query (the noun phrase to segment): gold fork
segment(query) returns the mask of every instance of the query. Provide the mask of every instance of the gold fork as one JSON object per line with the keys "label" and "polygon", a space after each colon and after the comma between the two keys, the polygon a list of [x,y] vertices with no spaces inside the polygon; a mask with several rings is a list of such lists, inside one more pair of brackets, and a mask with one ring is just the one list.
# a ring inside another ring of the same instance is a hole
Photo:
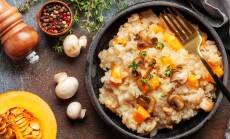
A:
{"label": "gold fork", "polygon": [[230,94],[228,90],[221,80],[218,77],[213,71],[212,69],[203,57],[199,49],[202,39],[198,31],[193,27],[191,23],[186,20],[175,8],[170,8],[172,9],[167,8],[167,13],[164,9],[164,13],[160,14],[160,15],[169,28],[176,36],[182,43],[182,44],[186,50],[190,53],[196,53],[209,72],[211,76],[212,76],[216,83],[216,84],[223,93],[230,103]]}

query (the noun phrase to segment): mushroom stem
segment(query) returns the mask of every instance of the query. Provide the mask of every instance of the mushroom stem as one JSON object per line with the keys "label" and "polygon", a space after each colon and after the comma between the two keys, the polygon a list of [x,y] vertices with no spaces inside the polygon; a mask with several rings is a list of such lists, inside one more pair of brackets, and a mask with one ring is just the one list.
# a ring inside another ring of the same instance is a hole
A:
{"label": "mushroom stem", "polygon": [[62,73],[55,74],[54,77],[54,81],[58,83],[62,82],[63,81],[67,78],[67,73],[65,72],[60,72]]}
{"label": "mushroom stem", "polygon": [[81,36],[79,39],[79,44],[81,48],[86,48],[87,44],[87,37],[85,36]]}
{"label": "mushroom stem", "polygon": [[86,109],[82,109],[78,118],[81,119],[83,119],[85,117]]}
{"label": "mushroom stem", "polygon": [[78,102],[73,102],[69,104],[67,108],[67,116],[72,119],[83,119],[84,118],[86,113],[86,109],[82,109],[82,107],[80,103]]}

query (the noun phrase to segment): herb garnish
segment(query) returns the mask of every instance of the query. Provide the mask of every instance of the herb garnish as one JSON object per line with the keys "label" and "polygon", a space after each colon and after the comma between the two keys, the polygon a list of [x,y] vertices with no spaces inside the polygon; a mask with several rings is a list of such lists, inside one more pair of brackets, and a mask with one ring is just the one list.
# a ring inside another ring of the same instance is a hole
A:
{"label": "herb garnish", "polygon": [[[123,1],[120,0],[65,0],[67,1],[72,5],[75,11],[74,19],[76,22],[81,24],[80,27],[89,32],[93,32],[98,31],[105,19],[104,13],[109,10],[112,5],[114,4],[118,5],[117,4]],[[124,3],[123,2],[123,6],[117,6],[116,8],[117,10],[121,10],[127,7],[129,5]],[[80,19],[81,17],[81,21]]]}
{"label": "herb garnish", "polygon": [[24,4],[19,6],[18,9],[20,13],[24,13],[28,11],[26,10],[29,10],[30,7],[37,2],[41,1],[39,0],[26,0]]}
{"label": "herb garnish", "polygon": [[140,65],[134,62],[132,62],[131,66],[130,64],[128,68],[132,68],[132,72],[136,72],[136,71],[138,67]]}
{"label": "herb garnish", "polygon": [[143,78],[142,78],[138,81],[142,83],[142,86],[146,84],[147,84],[149,88],[152,88],[152,85],[148,82],[149,81]]}
{"label": "herb garnish", "polygon": [[57,43],[56,42],[55,46],[52,47],[56,52],[61,53],[65,50],[64,49],[62,45],[63,42],[66,36],[74,33],[73,30],[74,29],[70,29],[65,35],[61,36],[59,36]]}
{"label": "herb garnish", "polygon": [[157,42],[156,44],[156,48],[161,50],[165,47],[164,43],[160,42]]}
{"label": "herb garnish", "polygon": [[140,55],[144,58],[147,56],[146,51],[140,51],[139,54]]}
{"label": "herb garnish", "polygon": [[161,97],[167,97],[169,95],[163,94],[162,93]]}
{"label": "herb garnish", "polygon": [[152,79],[153,77],[154,76],[150,73],[148,76],[149,79]]}
{"label": "herb garnish", "polygon": [[176,68],[171,68],[170,65],[168,65],[166,70],[165,71],[165,76],[170,77],[172,73],[175,69]]}
{"label": "herb garnish", "polygon": [[[129,5],[121,0],[62,0],[64,1],[69,5],[71,5],[74,11],[74,21],[83,29],[89,32],[95,32],[99,30],[103,23],[106,17],[104,16],[109,10],[112,5],[114,5],[115,10],[119,11],[128,7]],[[25,0],[24,4],[18,7],[18,10],[22,13],[24,13],[28,11],[31,6],[40,1],[41,0]],[[53,49],[58,52],[63,52],[63,48],[62,45],[63,41],[63,37],[59,37],[58,41],[54,47],[53,45]],[[122,4],[123,6],[120,5]]]}

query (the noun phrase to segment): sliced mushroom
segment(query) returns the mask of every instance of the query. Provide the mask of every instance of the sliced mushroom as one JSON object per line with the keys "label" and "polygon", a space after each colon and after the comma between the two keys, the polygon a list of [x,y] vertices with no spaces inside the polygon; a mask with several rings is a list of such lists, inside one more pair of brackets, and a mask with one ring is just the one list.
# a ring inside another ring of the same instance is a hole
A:
{"label": "sliced mushroom", "polygon": [[205,99],[204,97],[199,105],[199,107],[205,111],[205,112],[209,112],[213,109],[214,105],[214,103],[212,102],[213,101],[208,98],[206,96]]}
{"label": "sliced mushroom", "polygon": [[156,102],[154,98],[150,96],[141,96],[137,98],[137,103],[142,106],[150,113],[152,113],[154,109],[155,105]]}
{"label": "sliced mushroom", "polygon": [[173,94],[169,96],[167,102],[168,100],[168,103],[173,109],[177,111],[181,111],[184,107],[185,103],[184,105],[184,101],[182,97],[181,97],[177,94]]}
{"label": "sliced mushroom", "polygon": [[156,61],[154,58],[149,64],[148,62],[148,67],[145,67],[145,61],[143,57],[136,57],[138,58],[134,59],[134,62],[140,65],[138,66],[136,71],[132,72],[132,73],[136,78],[139,74],[142,78],[147,78],[148,74],[149,75],[156,63]]}
{"label": "sliced mushroom", "polygon": [[143,57],[138,57],[136,58],[135,58],[133,62],[135,62],[135,63],[144,65],[144,61],[145,61]]}
{"label": "sliced mushroom", "polygon": [[181,84],[183,84],[187,81],[188,75],[188,73],[186,67],[181,65],[179,65],[175,68],[177,69],[173,72],[171,79],[171,81],[175,82],[176,81]]}
{"label": "sliced mushroom", "polygon": [[158,38],[157,37],[153,37],[150,41],[150,42],[152,45],[156,45],[157,41],[158,43]]}
{"label": "sliced mushroom", "polygon": [[156,64],[156,59],[153,58],[152,61],[147,65],[150,67],[154,67]]}

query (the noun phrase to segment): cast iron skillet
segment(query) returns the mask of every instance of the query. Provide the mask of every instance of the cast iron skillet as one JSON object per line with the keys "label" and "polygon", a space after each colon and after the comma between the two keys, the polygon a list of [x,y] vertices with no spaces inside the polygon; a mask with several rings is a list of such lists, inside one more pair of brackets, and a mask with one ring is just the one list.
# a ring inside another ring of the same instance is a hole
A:
{"label": "cast iron skillet", "polygon": [[[96,110],[102,119],[112,128],[116,130],[124,136],[129,138],[146,139],[150,137],[148,136],[142,137],[128,129],[125,125],[123,125],[120,118],[108,110],[105,106],[101,105],[98,100],[99,96],[99,90],[102,86],[102,83],[100,81],[101,77],[104,75],[104,71],[99,67],[100,61],[98,57],[98,53],[104,49],[108,49],[108,43],[114,36],[118,31],[119,27],[126,22],[127,22],[127,18],[131,16],[131,14],[140,12],[144,10],[151,9],[158,14],[167,7],[174,7],[178,9],[185,17],[187,19],[198,25],[202,31],[208,33],[208,38],[215,41],[222,55],[224,63],[224,69],[225,73],[223,79],[224,84],[227,85],[228,73],[228,62],[225,50],[221,41],[219,37],[213,28],[204,20],[190,9],[183,6],[179,4],[173,2],[157,1],[152,1],[150,2],[145,2],[134,5],[120,12],[105,23],[96,36],[91,44],[87,57],[86,68],[85,66],[86,74],[86,82],[89,96]],[[206,121],[211,118],[216,111],[223,97],[222,93],[217,89],[217,97],[215,101],[215,107],[211,112],[207,113],[201,111],[199,114],[189,120],[180,123],[174,126],[173,130],[165,129],[158,131],[157,135],[152,138],[178,138],[183,137],[189,135],[193,133],[203,126]]]}

